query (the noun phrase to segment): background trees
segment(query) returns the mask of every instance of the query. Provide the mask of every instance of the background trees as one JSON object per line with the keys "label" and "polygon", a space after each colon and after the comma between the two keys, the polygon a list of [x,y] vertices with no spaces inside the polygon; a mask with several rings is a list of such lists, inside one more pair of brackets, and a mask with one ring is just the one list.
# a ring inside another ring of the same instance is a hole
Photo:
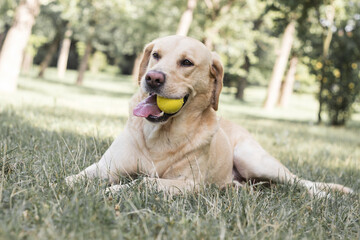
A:
{"label": "background trees", "polygon": [[238,100],[246,100],[246,85],[268,86],[268,90],[264,106],[270,110],[276,106],[286,107],[295,85],[297,91],[307,91],[311,89],[319,101],[319,123],[322,119],[322,112],[327,111],[331,124],[338,125],[345,124],[351,113],[352,106],[357,101],[359,93],[359,21],[360,0],[344,1],[333,0],[319,1],[295,1],[205,0],[171,1],[111,0],[107,1],[93,0],[53,0],[49,1],[31,0],[5,0],[0,3],[0,91],[15,91],[16,81],[22,63],[24,72],[34,62],[39,68],[38,77],[46,77],[47,66],[57,66],[59,79],[64,79],[66,68],[78,69],[78,75],[74,83],[81,85],[89,68],[94,72],[113,66],[122,74],[131,74],[135,61],[146,43],[158,37],[177,33],[198,38],[211,49],[219,53],[225,66],[225,84]]}
{"label": "background trees", "polygon": [[318,90],[316,94],[319,101],[318,121],[322,122],[324,110],[326,112],[332,125],[343,125],[350,116],[353,109],[353,105],[359,95],[358,86],[360,82],[359,67],[359,40],[360,1],[354,1],[344,2],[340,1],[328,1],[321,5],[311,11],[307,20],[307,25],[300,28],[299,38],[302,43],[302,54],[307,58],[306,63],[309,69],[316,77],[318,84]]}
{"label": "background trees", "polygon": [[22,0],[16,7],[14,18],[9,29],[6,33],[2,46],[0,56],[0,90],[7,92],[12,92],[16,90],[17,86],[17,78],[19,74],[24,50],[31,34],[31,30],[35,22],[35,17],[38,15],[39,11],[40,4],[39,0]]}

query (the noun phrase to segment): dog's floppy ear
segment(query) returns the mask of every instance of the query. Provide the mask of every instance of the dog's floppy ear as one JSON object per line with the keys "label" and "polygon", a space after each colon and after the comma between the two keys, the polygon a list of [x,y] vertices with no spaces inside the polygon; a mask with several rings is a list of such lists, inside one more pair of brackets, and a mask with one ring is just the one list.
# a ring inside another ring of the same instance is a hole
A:
{"label": "dog's floppy ear", "polygon": [[217,53],[213,52],[212,53],[212,63],[210,67],[210,71],[213,81],[213,86],[212,93],[211,104],[214,110],[217,110],[218,108],[219,99],[220,93],[222,89],[223,84],[223,80],[224,70],[221,62],[220,57]]}
{"label": "dog's floppy ear", "polygon": [[138,82],[139,86],[142,77],[145,73],[149,62],[150,56],[151,53],[154,46],[154,42],[150,42],[152,43],[147,44],[144,48],[142,56],[139,67]]}

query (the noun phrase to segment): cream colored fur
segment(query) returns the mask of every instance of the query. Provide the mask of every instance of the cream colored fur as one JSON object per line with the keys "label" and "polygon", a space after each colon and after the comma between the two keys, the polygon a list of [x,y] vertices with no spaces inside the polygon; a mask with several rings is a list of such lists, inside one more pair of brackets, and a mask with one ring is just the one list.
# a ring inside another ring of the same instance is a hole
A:
{"label": "cream colored fur", "polygon": [[[118,184],[119,176],[142,174],[146,175],[145,181],[155,182],[159,189],[171,192],[196,191],[202,184],[215,184],[221,187],[236,182],[238,186],[242,180],[258,179],[283,183],[298,184],[303,186],[312,194],[326,196],[329,190],[337,190],[346,193],[353,192],[348,188],[337,184],[317,183],[301,179],[293,174],[277,160],[266,152],[251,136],[245,129],[226,120],[220,119],[216,116],[223,77],[223,67],[217,54],[211,52],[200,42],[192,38],[177,36],[170,36],[155,40],[145,47],[139,70],[139,80],[140,88],[130,101],[129,112],[129,117],[124,130],[116,139],[98,162],[90,166],[78,174],[66,178],[66,182],[70,185],[83,178],[91,179],[96,177],[108,180],[112,185],[108,190],[114,192],[128,186]],[[152,123],[144,118],[136,117],[132,113],[135,106],[149,95],[146,89],[144,75],[151,70],[162,71],[166,76],[166,82],[162,90],[162,96],[170,98],[181,98],[189,94],[188,100],[181,110],[165,122],[159,123]],[[187,67],[182,66],[178,62],[186,58],[193,62],[195,66]],[[156,51],[161,57],[157,60],[151,55]]]}

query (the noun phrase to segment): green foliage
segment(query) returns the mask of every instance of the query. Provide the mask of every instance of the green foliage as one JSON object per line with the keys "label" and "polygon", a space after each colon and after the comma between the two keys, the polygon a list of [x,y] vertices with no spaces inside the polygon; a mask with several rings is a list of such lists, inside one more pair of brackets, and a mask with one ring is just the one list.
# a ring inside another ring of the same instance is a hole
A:
{"label": "green foliage", "polygon": [[175,33],[182,11],[186,7],[186,2],[178,0],[174,1],[167,1],[153,0],[149,1],[133,0],[124,0],[120,1],[114,0],[109,1],[95,0],[90,1],[86,0],[69,1],[59,0],[59,4],[62,6],[63,10],[61,17],[68,21],[74,33],[73,37],[78,41],[83,42],[91,41],[93,48],[106,54],[112,64],[117,64],[128,73],[132,71],[132,66],[137,54],[141,53],[145,44],[161,36],[170,35]]}
{"label": "green foliage", "polygon": [[[323,73],[323,78],[324,90],[321,97],[322,97],[327,108],[327,111],[332,125],[344,125],[351,115],[352,106],[360,92],[360,51],[359,53],[360,45],[360,21],[358,21],[352,26],[348,23],[355,21],[347,21],[345,28],[338,31],[334,36],[332,42],[329,60],[325,62]],[[353,30],[348,31],[344,30],[351,27],[350,26],[355,28]]]}
{"label": "green foliage", "polygon": [[43,36],[39,35],[36,35],[32,34],[29,39],[28,43],[25,49],[25,52],[31,56],[34,57],[36,54],[38,50],[43,44],[47,42],[47,38]]}
{"label": "green foliage", "polygon": [[46,37],[50,43],[55,37],[61,36],[64,34],[66,22],[61,16],[64,10],[62,6],[60,5],[58,1],[49,1],[41,5],[40,13],[37,19],[33,28],[33,34]]}
{"label": "green foliage", "polygon": [[77,53],[80,57],[84,56],[86,47],[86,44],[83,42],[80,41],[76,43],[76,49]]}
{"label": "green foliage", "polygon": [[[360,5],[360,1],[353,1],[348,3],[338,3],[341,5],[335,5],[337,13],[333,25],[327,22],[325,15],[325,11],[326,7],[319,9],[317,15],[320,15],[320,25],[317,19],[313,19],[314,22],[309,31],[304,37],[308,39],[305,42],[304,52],[312,59],[309,63],[311,70],[316,76],[318,81],[322,81],[323,90],[319,93],[320,97],[323,102],[332,125],[344,125],[351,115],[352,111],[352,107],[360,91],[360,73],[359,68],[360,50],[360,17],[359,13]],[[329,49],[329,53],[326,60],[319,58],[323,53],[323,46],[324,36],[329,28],[333,33],[331,44]]]}
{"label": "green foliage", "polygon": [[302,61],[298,63],[295,78],[296,82],[294,87],[294,91],[301,92],[313,93],[317,91],[316,84],[316,75],[312,74],[306,63],[308,57],[304,57],[300,59],[302,60]]}
{"label": "green foliage", "polygon": [[[250,84],[266,84],[267,80],[264,76],[271,74],[272,64],[275,58],[273,51],[278,40],[271,36],[272,20],[270,15],[264,14],[267,10],[267,4],[261,1],[249,1],[244,0],[240,1],[220,1],[217,7],[210,8],[204,1],[199,1],[190,32],[190,36],[201,39],[205,42],[211,42],[214,50],[221,56],[225,69],[225,84],[229,86],[235,86],[241,77],[246,78]],[[250,63],[249,70],[246,66],[246,57]]]}
{"label": "green foliage", "polygon": [[108,64],[107,63],[107,58],[105,54],[99,51],[96,51],[92,56],[90,59],[89,64],[90,71],[93,73],[97,73],[97,72],[105,70]]}
{"label": "green foliage", "polygon": [[114,13],[117,17],[115,21],[111,23],[113,29],[110,36],[106,41],[108,45],[108,54],[113,57],[136,55],[142,52],[144,45],[155,39],[162,36],[175,34],[180,17],[186,6],[186,1],[179,0],[169,1],[153,0],[149,1],[135,0],[124,0],[122,6],[123,14]]}
{"label": "green foliage", "polygon": [[[66,30],[68,20],[62,16],[65,10],[66,12],[65,6],[60,3],[64,1],[56,0],[42,0],[41,3],[40,13],[36,20],[35,24],[32,30],[32,35],[38,37],[33,40],[38,40],[38,42],[28,42],[28,48],[37,49],[37,51],[34,59],[34,63],[39,63],[43,61],[44,56],[46,56],[48,50],[50,45],[55,41],[59,43],[62,39]],[[53,61],[52,64],[56,64],[56,61]],[[38,47],[34,48],[34,43]]]}
{"label": "green foliage", "polygon": [[1,33],[11,26],[13,19],[13,18],[15,14],[15,10],[19,2],[19,0],[2,0],[0,3],[0,19],[1,17],[0,26],[0,33]]}

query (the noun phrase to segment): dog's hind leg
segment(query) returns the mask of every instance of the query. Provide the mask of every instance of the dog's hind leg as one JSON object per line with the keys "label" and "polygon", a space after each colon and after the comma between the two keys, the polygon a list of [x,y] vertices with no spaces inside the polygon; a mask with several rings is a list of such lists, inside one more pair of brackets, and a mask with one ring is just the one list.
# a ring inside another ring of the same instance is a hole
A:
{"label": "dog's hind leg", "polygon": [[306,188],[311,195],[324,196],[328,195],[329,190],[333,190],[340,191],[344,193],[351,193],[353,190],[338,184],[317,182],[301,179],[291,172],[282,164],[263,149],[253,138],[250,137],[236,143],[234,150],[234,166],[243,179],[247,180],[256,179],[283,183],[298,184]]}

